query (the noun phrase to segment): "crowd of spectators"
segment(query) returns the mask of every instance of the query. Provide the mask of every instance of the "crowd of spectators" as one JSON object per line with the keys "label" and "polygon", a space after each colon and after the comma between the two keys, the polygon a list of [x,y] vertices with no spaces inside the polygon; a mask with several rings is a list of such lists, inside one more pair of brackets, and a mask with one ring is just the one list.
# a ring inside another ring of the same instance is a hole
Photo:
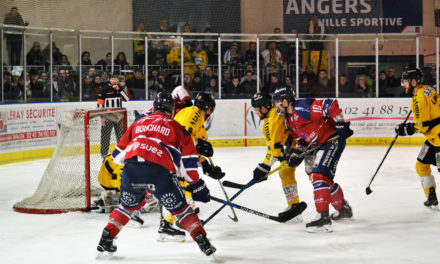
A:
{"label": "crowd of spectators", "polygon": [[[149,41],[147,58],[145,52],[145,37],[146,31],[144,23],[138,23],[133,42],[133,59],[131,65],[125,53],[120,50],[112,59],[112,53],[108,52],[105,58],[93,62],[89,51],[82,51],[80,62],[77,66],[72,66],[67,55],[63,54],[54,42],[47,44],[43,50],[40,49],[40,42],[34,41],[25,58],[29,70],[25,71],[26,80],[15,72],[5,71],[4,82],[4,101],[23,101],[25,96],[27,101],[45,101],[52,96],[54,101],[78,101],[82,95],[81,100],[96,100],[99,91],[108,81],[109,74],[115,73],[120,75],[120,84],[133,100],[151,99],[161,90],[171,90],[181,83],[181,39],[173,36],[169,29],[167,20],[162,19],[156,31],[169,33],[169,35],[147,35]],[[287,86],[296,90],[296,41],[282,37],[280,28],[274,28],[274,36],[260,43],[260,51],[255,42],[222,42],[220,55],[217,49],[218,45],[217,38],[206,35],[200,37],[196,40],[186,41],[184,35],[183,52],[184,84],[192,94],[205,91],[218,98],[220,89],[223,98],[250,98],[258,89],[270,94],[279,86]],[[312,64],[308,64],[299,74],[299,97],[334,97],[337,81],[339,85],[339,97],[376,97],[376,71],[370,70],[368,74],[358,74],[350,80],[344,72],[336,78],[334,69],[319,67],[316,70]],[[399,80],[395,75],[393,66],[379,73],[379,97],[404,96]],[[322,42],[307,42],[299,41],[300,67],[302,63],[302,51],[307,50],[321,50],[325,48]],[[314,15],[310,22],[309,33],[316,33],[318,40],[323,40],[324,26]],[[7,18],[15,23],[25,25],[21,17],[17,18],[17,10],[10,9],[16,19]],[[425,78],[426,84],[435,84],[435,68],[434,73]],[[191,33],[191,25],[187,23],[182,27],[181,32]],[[259,53],[260,71],[257,75],[257,52]],[[212,28],[208,25],[203,33],[210,33]],[[49,73],[49,63],[52,59],[53,70]],[[148,69],[144,70],[146,57],[148,61]],[[219,85],[218,72],[223,76]],[[296,29],[291,29],[290,34],[297,34]],[[147,78],[148,95],[146,96],[146,76]],[[219,58],[223,67],[217,67]],[[50,86],[50,76],[52,76],[52,90]],[[9,63],[16,63],[16,58]]]}

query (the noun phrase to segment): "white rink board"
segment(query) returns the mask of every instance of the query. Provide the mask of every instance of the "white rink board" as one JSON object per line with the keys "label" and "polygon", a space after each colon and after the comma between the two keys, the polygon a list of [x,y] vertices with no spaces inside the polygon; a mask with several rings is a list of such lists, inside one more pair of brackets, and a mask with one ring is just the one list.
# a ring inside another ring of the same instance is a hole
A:
{"label": "white rink board", "polygon": [[[0,153],[52,147],[56,146],[56,136],[58,132],[58,122],[60,115],[63,111],[78,109],[96,109],[96,102],[73,102],[69,103],[16,104],[8,105],[0,105]],[[355,98],[351,99],[338,99],[345,118],[351,122],[355,137],[391,137],[395,135],[394,129],[395,125],[403,121],[410,110],[410,98]],[[210,139],[245,138],[255,138],[262,137],[261,130],[262,123],[253,112],[249,100],[216,100],[217,105],[215,110],[212,124],[208,132]],[[132,101],[124,104],[128,111],[128,123],[132,123],[134,119],[134,110],[141,112],[151,107],[153,101]]]}

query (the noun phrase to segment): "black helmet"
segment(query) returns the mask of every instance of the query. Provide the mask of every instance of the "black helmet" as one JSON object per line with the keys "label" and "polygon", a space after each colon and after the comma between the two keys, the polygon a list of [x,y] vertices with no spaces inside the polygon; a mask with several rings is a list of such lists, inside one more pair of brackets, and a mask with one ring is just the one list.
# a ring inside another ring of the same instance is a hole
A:
{"label": "black helmet", "polygon": [[172,97],[170,92],[166,91],[162,92],[160,92],[155,96],[153,104],[154,108],[154,111],[162,111],[170,113],[172,113],[172,112],[174,108],[174,101]]}
{"label": "black helmet", "polygon": [[212,107],[212,111],[213,113],[216,105],[214,98],[209,94],[205,93],[198,93],[195,98],[194,102],[194,106],[196,106],[200,109],[205,111],[209,109],[209,107]]}
{"label": "black helmet", "polygon": [[404,69],[403,74],[402,72],[401,84],[403,87],[403,82],[404,80],[408,80],[410,83],[411,86],[411,80],[415,79],[417,83],[417,85],[422,84],[423,80],[423,72],[418,68],[409,70],[408,68]]}
{"label": "black helmet", "polygon": [[285,99],[289,102],[294,102],[295,94],[295,93],[291,88],[287,87],[280,87],[275,90],[273,94],[273,100],[276,101],[281,101],[284,99]]}
{"label": "black helmet", "polygon": [[267,109],[271,109],[272,107],[271,96],[266,93],[261,92],[254,94],[254,95],[251,99],[251,103],[252,107],[256,108],[260,108],[263,106],[267,108]]}

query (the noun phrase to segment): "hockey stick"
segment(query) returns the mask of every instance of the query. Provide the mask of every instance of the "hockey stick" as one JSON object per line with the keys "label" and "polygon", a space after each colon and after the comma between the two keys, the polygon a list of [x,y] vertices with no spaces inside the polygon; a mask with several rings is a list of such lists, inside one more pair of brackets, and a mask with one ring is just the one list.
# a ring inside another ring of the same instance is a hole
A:
{"label": "hockey stick", "polygon": [[[300,158],[308,154],[309,154],[319,148],[323,145],[339,138],[339,135],[337,135],[333,137],[325,141],[325,142],[307,150],[298,155]],[[244,188],[245,185],[238,183],[225,180],[224,182],[223,180],[223,185],[227,187],[240,189]],[[288,165],[285,164],[278,167],[278,168],[272,171],[268,174],[268,176],[276,171],[280,170],[283,167]]]}
{"label": "hockey stick", "polygon": [[295,208],[295,211],[292,210],[290,213],[283,212],[276,216],[269,215],[252,209],[233,203],[224,200],[211,196],[210,195],[210,199],[231,207],[237,208],[237,209],[245,211],[249,213],[269,219],[275,221],[282,223],[286,222],[286,221],[290,220],[300,214],[306,209],[307,205],[306,203],[302,202]]}
{"label": "hockey stick", "polygon": [[[391,149],[399,135],[398,136],[397,132],[394,138],[384,156],[378,167],[375,172],[370,181],[368,186],[366,188],[366,194],[368,195],[372,193],[372,191],[370,187],[372,183],[378,172]],[[412,112],[413,111],[409,111],[409,113],[405,120],[404,120],[403,124],[405,124],[409,118]]]}
{"label": "hockey stick", "polygon": [[[233,207],[230,207],[233,214],[233,216],[232,218],[229,214],[228,217],[235,222],[238,222],[238,220],[237,216]],[[226,192],[223,186],[221,181],[220,180],[219,178],[218,181],[224,194],[227,201],[230,202],[230,200],[227,193]],[[212,167],[214,167],[214,164],[211,158],[212,157],[208,157],[209,160]]]}
{"label": "hockey stick", "polygon": [[[229,199],[232,201],[246,189],[250,187],[256,183],[255,179],[251,179],[248,183]],[[223,209],[227,206],[224,204],[212,214],[205,220],[203,221],[203,225],[205,225]],[[272,174],[281,169],[282,166],[280,166],[270,172],[269,173],[267,176],[267,177]]]}

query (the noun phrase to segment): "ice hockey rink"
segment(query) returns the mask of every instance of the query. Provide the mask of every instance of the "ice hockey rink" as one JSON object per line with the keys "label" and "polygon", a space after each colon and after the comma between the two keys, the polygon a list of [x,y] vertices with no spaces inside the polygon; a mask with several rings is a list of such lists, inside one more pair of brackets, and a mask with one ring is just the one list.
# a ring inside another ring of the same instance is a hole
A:
{"label": "ice hockey rink", "polygon": [[[205,226],[212,244],[218,249],[215,255],[216,263],[402,263],[438,263],[440,256],[440,212],[432,212],[422,206],[425,199],[418,176],[415,171],[415,162],[419,147],[393,147],[372,185],[373,194],[366,196],[365,189],[388,147],[360,147],[348,146],[342,156],[335,180],[342,186],[346,198],[352,206],[354,214],[353,220],[333,223],[334,232],[309,234],[305,230],[305,223],[315,218],[312,188],[302,164],[296,171],[300,197],[309,206],[303,214],[304,223],[289,222],[282,224],[236,209],[239,221],[234,223],[228,217],[232,210],[226,208]],[[2,263],[58,263],[209,263],[213,260],[205,256],[187,234],[185,243],[156,243],[159,213],[141,214],[146,223],[140,228],[126,227],[115,240],[118,250],[110,259],[100,260],[94,259],[97,255],[96,247],[103,228],[107,222],[108,214],[74,212],[57,215],[36,215],[17,213],[11,209],[14,203],[33,194],[49,160],[41,160],[0,166],[1,183],[0,190],[0,254]],[[251,179],[253,169],[265,156],[265,148],[261,147],[225,148],[215,149],[213,161],[222,167],[226,174],[224,179],[244,183]],[[235,203],[275,216],[287,206],[278,175],[271,175],[267,181],[251,187],[235,199]],[[204,219],[222,205],[216,202],[198,205],[201,209],[200,218]],[[204,176],[213,196],[224,198],[218,182]],[[238,190],[226,188],[231,197]],[[433,168],[436,181],[440,181],[437,171]]]}

